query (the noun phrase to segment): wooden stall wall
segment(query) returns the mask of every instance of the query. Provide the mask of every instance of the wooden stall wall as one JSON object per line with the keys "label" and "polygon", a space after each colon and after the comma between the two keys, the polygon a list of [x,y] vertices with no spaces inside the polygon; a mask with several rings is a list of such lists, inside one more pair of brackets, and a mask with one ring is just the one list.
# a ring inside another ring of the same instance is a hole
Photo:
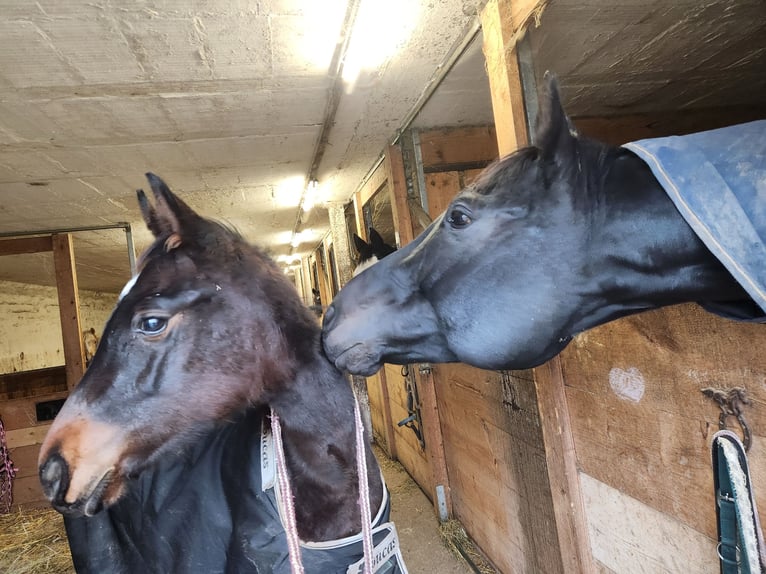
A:
{"label": "wooden stall wall", "polygon": [[[401,366],[385,365],[380,371],[367,379],[367,388],[369,397],[373,432],[379,444],[391,458],[400,461],[425,492],[431,493],[433,488],[433,477],[427,455],[411,429],[396,424],[408,417],[407,398]],[[406,203],[406,190],[404,186],[401,159],[398,147],[391,146],[383,161],[370,175],[354,197],[357,227],[356,233],[365,240],[369,239],[365,223],[364,208],[373,198],[378,198],[377,205],[381,205],[381,194],[385,195],[390,204],[385,210],[393,220],[385,224],[392,225],[395,236],[400,242],[410,242],[412,235]],[[386,229],[379,229],[387,241],[392,241]]]}
{"label": "wooden stall wall", "polygon": [[[22,256],[29,253],[52,252],[57,287],[52,288],[4,283],[3,287],[16,286],[4,292],[0,299],[3,309],[0,315],[3,319],[2,349],[7,356],[0,357],[4,373],[0,374],[0,418],[3,422],[10,456],[18,471],[13,482],[13,507],[48,505],[41,492],[37,472],[37,457],[40,445],[56,412],[56,405],[38,405],[65,398],[70,390],[81,378],[85,366],[80,324],[80,301],[75,272],[72,239],[67,233],[58,235],[0,240],[0,256]],[[115,301],[100,294],[89,294],[88,317],[91,322],[98,322],[98,331]]]}
{"label": "wooden stall wall", "polygon": [[[501,572],[563,572],[558,546],[556,531],[551,526],[554,519],[543,439],[539,422],[536,392],[531,371],[515,372],[484,371],[460,364],[434,365],[431,376],[419,378],[423,389],[433,385],[437,403],[447,484],[450,492],[452,516],[461,522],[470,536]],[[498,156],[497,136],[493,127],[430,130],[416,135],[421,147],[423,180],[429,215],[434,218],[444,211],[456,193],[469,184]],[[436,471],[439,465],[431,461]]]}
{"label": "wooden stall wall", "polygon": [[[712,436],[718,429],[720,408],[702,393],[702,389],[744,387],[751,401],[744,416],[754,436],[749,458],[758,506],[766,506],[766,385],[766,329],[761,325],[744,324],[714,316],[695,305],[682,305],[628,317],[579,335],[560,356],[561,371],[573,438],[590,547],[594,562],[603,572],[636,573],[641,572],[718,573],[716,518],[710,447]],[[658,113],[655,117],[573,118],[580,132],[616,144],[644,137],[659,137],[710,129],[743,121],[740,109],[719,110],[716,116],[695,112]],[[733,416],[729,418],[730,427],[742,436],[742,431]]]}
{"label": "wooden stall wall", "polygon": [[[766,356],[766,332],[762,325],[746,325],[715,317],[692,305],[683,305],[634,316],[608,324],[578,336],[561,356],[566,398],[570,413],[593,557],[606,572],[632,573],[637,572],[718,573],[716,521],[710,449],[711,437],[718,429],[719,407],[701,392],[704,388],[745,387],[752,402],[743,415],[754,435],[749,457],[753,483],[758,505],[766,509]],[[730,427],[742,436],[735,418],[730,416]]]}
{"label": "wooden stall wall", "polygon": [[[704,386],[728,387],[740,384],[754,388],[755,404],[762,404],[763,362],[755,352],[738,351],[750,339],[757,349],[764,342],[755,336],[758,328],[730,325],[685,306],[627,318],[581,335],[559,356],[534,371],[535,392],[547,471],[539,477],[551,485],[543,496],[552,502],[551,532],[555,532],[564,572],[713,572],[718,570],[709,445],[717,424],[717,408],[700,394]],[[501,153],[508,153],[527,142],[524,94],[532,95],[536,88],[528,83],[528,72],[522,88],[520,62],[513,48],[526,20],[514,18],[508,0],[490,0],[482,14],[484,43]],[[616,144],[639,137],[667,135],[661,132],[661,118],[590,118],[576,123],[581,131]],[[609,125],[644,127],[644,131],[614,133]],[[526,571],[530,566],[527,554],[520,555],[526,566],[514,566],[509,571]],[[686,131],[714,127],[685,122]],[[678,126],[678,113],[666,114]],[[762,465],[759,460],[752,469],[757,473]],[[717,125],[730,123],[715,117]]]}

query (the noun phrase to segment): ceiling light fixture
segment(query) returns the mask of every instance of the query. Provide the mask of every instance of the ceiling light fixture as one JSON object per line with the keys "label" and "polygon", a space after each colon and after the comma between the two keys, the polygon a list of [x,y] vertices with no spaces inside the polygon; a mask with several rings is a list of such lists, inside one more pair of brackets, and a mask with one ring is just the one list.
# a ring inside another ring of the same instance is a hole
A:
{"label": "ceiling light fixture", "polygon": [[411,0],[388,0],[384,2],[377,0],[362,0],[353,28],[351,37],[343,65],[342,78],[345,83],[347,94],[352,91],[362,71],[379,67],[398,50],[410,35],[418,22],[419,3]]}
{"label": "ceiling light fixture", "polygon": [[309,183],[305,192],[303,200],[302,205],[303,212],[308,213],[314,206],[316,204],[319,197],[318,188],[318,183],[316,179],[312,179]]}

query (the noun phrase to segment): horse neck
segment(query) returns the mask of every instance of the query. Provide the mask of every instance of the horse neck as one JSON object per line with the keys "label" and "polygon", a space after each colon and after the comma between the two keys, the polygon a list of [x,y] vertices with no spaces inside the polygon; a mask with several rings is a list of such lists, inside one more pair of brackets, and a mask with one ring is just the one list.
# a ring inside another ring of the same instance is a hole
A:
{"label": "horse neck", "polygon": [[[289,476],[295,500],[296,518],[301,539],[313,541],[333,540],[358,533],[362,527],[359,505],[359,483],[356,462],[356,429],[354,415],[354,397],[349,383],[324,357],[318,349],[315,356],[297,372],[293,386],[283,394],[270,400],[270,405],[280,418],[285,453]],[[374,515],[382,500],[383,489],[377,464],[365,435],[364,444],[370,490],[370,504]]]}
{"label": "horse neck", "polygon": [[705,246],[685,221],[644,162],[627,150],[611,148],[611,153],[600,152],[606,174],[601,180],[588,182],[591,187],[597,187],[598,205],[593,209],[589,223],[591,231],[587,241],[584,275],[594,289],[589,293],[590,305],[583,305],[580,322],[576,330],[582,330],[636,312],[674,304],[689,302],[741,300],[747,296],[725,268]]}

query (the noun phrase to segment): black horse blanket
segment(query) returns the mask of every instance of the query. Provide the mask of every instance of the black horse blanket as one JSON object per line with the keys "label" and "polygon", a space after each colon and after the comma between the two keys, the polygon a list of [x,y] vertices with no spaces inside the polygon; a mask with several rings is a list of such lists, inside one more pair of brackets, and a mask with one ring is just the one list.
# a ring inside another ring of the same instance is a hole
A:
{"label": "black horse blanket", "polygon": [[748,293],[755,305],[746,302],[739,306],[711,304],[704,304],[709,310],[736,319],[766,322],[766,120],[762,120],[688,135],[642,140],[624,145],[647,163],[687,222],[708,248],[723,264]]}
{"label": "black horse blanket", "polygon": [[[290,574],[288,546],[280,515],[280,505],[274,485],[276,477],[267,411],[253,408],[241,420],[226,425],[199,439],[183,458],[163,462],[141,474],[116,505],[89,518],[64,518],[76,572],[92,574],[231,574],[235,573]],[[363,555],[361,534],[341,540],[319,543],[301,542],[302,561],[307,574],[342,574],[360,572]],[[385,498],[373,521],[374,568],[378,574],[406,574],[394,525],[389,522],[390,502],[386,488]]]}

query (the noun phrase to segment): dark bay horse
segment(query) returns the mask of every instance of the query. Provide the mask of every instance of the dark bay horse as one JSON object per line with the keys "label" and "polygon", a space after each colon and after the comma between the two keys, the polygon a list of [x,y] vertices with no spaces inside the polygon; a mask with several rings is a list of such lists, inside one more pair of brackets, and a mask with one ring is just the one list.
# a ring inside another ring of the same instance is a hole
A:
{"label": "dark bay horse", "polygon": [[489,167],[477,181],[457,195],[444,213],[414,241],[346,284],[324,315],[323,341],[326,352],[338,368],[368,376],[384,363],[441,362],[460,361],[486,369],[522,369],[537,366],[559,353],[578,332],[629,314],[683,302],[701,302],[709,309],[740,318],[764,316],[748,295],[687,224],[646,163],[632,151],[577,136],[561,105],[556,80],[548,78],[533,146],[522,148]]}
{"label": "dark bay horse", "polygon": [[[279,416],[300,539],[321,551],[313,554],[303,545],[303,560],[308,572],[342,572],[360,556],[329,542],[358,534],[361,525],[354,420],[354,398],[349,383],[322,354],[319,326],[289,281],[268,256],[220,224],[200,217],[152,174],[147,174],[156,200],[151,204],[142,191],[137,192],[143,217],[156,240],[140,258],[138,275],[127,285],[105,327],[100,345],[88,370],[56,418],[39,452],[40,477],[46,497],[64,515],[77,572],[205,572],[289,572],[281,512],[262,468],[273,468],[268,440],[269,410]],[[372,514],[385,519],[388,500],[375,457],[364,439]]]}

